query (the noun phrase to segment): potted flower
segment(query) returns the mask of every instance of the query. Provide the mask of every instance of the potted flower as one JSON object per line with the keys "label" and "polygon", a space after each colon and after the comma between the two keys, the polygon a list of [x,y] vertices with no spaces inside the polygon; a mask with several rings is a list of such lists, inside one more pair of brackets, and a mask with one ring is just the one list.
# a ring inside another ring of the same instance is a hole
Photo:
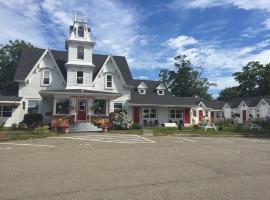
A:
{"label": "potted flower", "polygon": [[64,122],[62,125],[62,127],[64,131],[65,134],[68,134],[70,125],[68,124],[70,123]]}

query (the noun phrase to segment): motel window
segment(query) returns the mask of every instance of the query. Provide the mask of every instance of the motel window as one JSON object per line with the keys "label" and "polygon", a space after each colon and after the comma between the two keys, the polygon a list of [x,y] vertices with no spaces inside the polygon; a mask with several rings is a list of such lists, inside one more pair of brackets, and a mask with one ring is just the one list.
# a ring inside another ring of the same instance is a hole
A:
{"label": "motel window", "polygon": [[158,90],[158,95],[164,95],[164,90]]}
{"label": "motel window", "polygon": [[183,111],[179,109],[174,109],[170,110],[170,118],[173,119],[182,119],[183,117]]}
{"label": "motel window", "polygon": [[146,90],[144,89],[139,89],[139,93],[142,94],[146,94]]}
{"label": "motel window", "polygon": [[83,84],[83,71],[77,71],[77,84]]}
{"label": "motel window", "polygon": [[69,109],[70,101],[67,99],[59,99],[56,103],[56,114],[69,114]]}
{"label": "motel window", "polygon": [[38,112],[39,105],[39,101],[37,100],[29,100],[28,103],[28,114],[37,114]]}
{"label": "motel window", "polygon": [[106,77],[106,88],[112,88],[112,80],[113,78],[111,74],[107,74]]}
{"label": "motel window", "polygon": [[43,77],[42,84],[45,85],[50,85],[50,80],[51,72],[49,71],[43,71]]}
{"label": "motel window", "polygon": [[0,117],[11,117],[12,113],[12,107],[10,106],[1,106],[0,109]]}
{"label": "motel window", "polygon": [[80,37],[84,37],[84,27],[83,26],[79,26],[78,29],[78,36]]}
{"label": "motel window", "polygon": [[143,118],[148,119],[156,119],[157,118],[157,114],[156,109],[152,108],[144,108],[143,111]]}
{"label": "motel window", "polygon": [[93,108],[94,114],[101,115],[105,115],[106,113],[106,100],[96,99],[95,101],[94,99]]}
{"label": "motel window", "polygon": [[193,116],[196,117],[197,115],[197,111],[195,109],[193,112]]}
{"label": "motel window", "polygon": [[123,111],[123,104],[121,103],[114,103],[114,112],[118,112]]}
{"label": "motel window", "polygon": [[77,59],[79,59],[83,60],[84,58],[84,47],[82,46],[78,46],[77,49]]}

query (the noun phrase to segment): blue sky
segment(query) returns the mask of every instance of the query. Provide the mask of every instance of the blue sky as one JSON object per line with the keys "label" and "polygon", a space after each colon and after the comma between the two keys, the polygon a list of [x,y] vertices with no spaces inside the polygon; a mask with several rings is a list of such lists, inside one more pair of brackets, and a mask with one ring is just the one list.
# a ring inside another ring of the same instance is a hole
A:
{"label": "blue sky", "polygon": [[157,79],[160,68],[168,68],[173,69],[173,57],[179,54],[186,54],[196,67],[202,67],[205,76],[212,82],[216,82],[218,86],[210,89],[214,97],[218,95],[219,91],[226,87],[237,85],[231,74],[239,70],[249,61],[256,60],[266,63],[270,62],[270,0],[264,0],[169,0],[165,1],[153,0],[132,0],[71,0],[67,1],[61,0],[46,0],[42,1],[28,0],[0,0],[0,16],[1,20],[0,43],[5,43],[9,40],[23,39],[39,47],[63,50],[68,31],[68,27],[72,22],[75,11],[80,11],[88,16],[88,23],[92,31],[92,36],[96,44],[94,52],[105,54],[122,55],[126,56],[134,78],[147,79]]}

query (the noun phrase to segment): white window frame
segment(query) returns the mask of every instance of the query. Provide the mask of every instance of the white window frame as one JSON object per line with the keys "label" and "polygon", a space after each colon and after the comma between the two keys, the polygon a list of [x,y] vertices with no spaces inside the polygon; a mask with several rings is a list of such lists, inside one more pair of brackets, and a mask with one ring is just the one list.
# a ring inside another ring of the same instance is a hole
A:
{"label": "white window frame", "polygon": [[[164,90],[157,90],[157,94],[160,95],[164,95],[165,91],[164,93]],[[160,94],[160,92],[161,92],[161,93]]]}
{"label": "white window frame", "polygon": [[138,89],[139,94],[146,94],[146,89]]}
{"label": "white window frame", "polygon": [[121,111],[123,111],[123,102],[113,102],[113,109],[115,113],[115,104],[121,104]]}
{"label": "white window frame", "polygon": [[[0,107],[0,118],[7,118],[12,117],[13,110],[12,107],[13,106],[3,105],[1,106]],[[3,116],[4,110],[4,107],[10,107],[11,109],[11,111],[4,111],[9,113],[10,113],[10,116],[8,117]]]}
{"label": "white window frame", "polygon": [[[84,46],[80,45],[78,46],[77,47],[77,60],[84,60],[84,48],[85,50]],[[79,53],[82,53],[82,58],[79,58]]]}
{"label": "white window frame", "polygon": [[[80,85],[83,84],[84,84],[84,71],[79,70],[77,71],[76,72],[76,83]],[[78,77],[78,72],[82,72],[82,77]],[[82,78],[82,83],[80,83],[78,82],[78,78]]]}
{"label": "white window frame", "polygon": [[[42,75],[42,80],[40,81],[42,81],[41,85],[43,86],[47,86],[51,85],[51,71],[49,70],[43,70]],[[45,78],[49,78],[49,83],[47,84],[44,83],[44,80]],[[49,77],[45,77],[45,73],[48,72],[49,73]]]}
{"label": "white window frame", "polygon": [[27,113],[30,114],[29,111],[29,101],[34,101],[38,102],[37,105],[38,105],[37,110],[37,114],[39,114],[40,106],[40,99],[28,99],[27,102]]}
{"label": "white window frame", "polygon": [[[151,120],[156,119],[158,119],[158,112],[157,108],[144,108],[142,110],[142,118],[145,119]],[[154,118],[150,117],[151,114],[151,110],[154,109],[155,110],[155,114],[156,116]],[[149,110],[149,115],[148,113],[149,117],[145,117],[144,115],[146,115],[144,113],[146,112],[143,112],[147,109]]]}
{"label": "white window frame", "polygon": [[[173,108],[169,110],[169,118],[174,120],[179,119],[184,119],[184,111],[182,109],[178,108]],[[182,116],[182,118],[177,118],[176,115],[177,115],[176,111],[180,111],[180,112]],[[175,116],[172,118],[171,115],[172,114],[171,111],[174,111],[173,115]]]}
{"label": "white window frame", "polygon": [[[113,87],[113,76],[110,72],[109,74],[106,74],[105,77],[105,88],[108,89],[112,89]],[[111,76],[111,82],[110,80],[111,84],[111,87],[108,87],[108,76]]]}

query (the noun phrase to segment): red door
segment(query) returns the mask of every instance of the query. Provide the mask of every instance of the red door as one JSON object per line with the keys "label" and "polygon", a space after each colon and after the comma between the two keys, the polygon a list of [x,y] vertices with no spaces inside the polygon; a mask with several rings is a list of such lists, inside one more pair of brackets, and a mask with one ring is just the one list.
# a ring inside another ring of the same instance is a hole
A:
{"label": "red door", "polygon": [[243,123],[247,122],[246,121],[246,110],[243,110],[242,113]]}
{"label": "red door", "polygon": [[199,122],[202,122],[203,116],[203,111],[201,110],[199,110]]}
{"label": "red door", "polygon": [[133,107],[133,119],[134,123],[137,123],[138,124],[140,120],[139,113],[139,107]]}
{"label": "red door", "polygon": [[189,124],[190,122],[190,108],[186,108],[185,111],[185,112],[184,116],[185,114],[184,118],[184,122],[185,124]]}
{"label": "red door", "polygon": [[77,120],[81,121],[85,121],[86,119],[86,100],[78,100],[78,107]]}

